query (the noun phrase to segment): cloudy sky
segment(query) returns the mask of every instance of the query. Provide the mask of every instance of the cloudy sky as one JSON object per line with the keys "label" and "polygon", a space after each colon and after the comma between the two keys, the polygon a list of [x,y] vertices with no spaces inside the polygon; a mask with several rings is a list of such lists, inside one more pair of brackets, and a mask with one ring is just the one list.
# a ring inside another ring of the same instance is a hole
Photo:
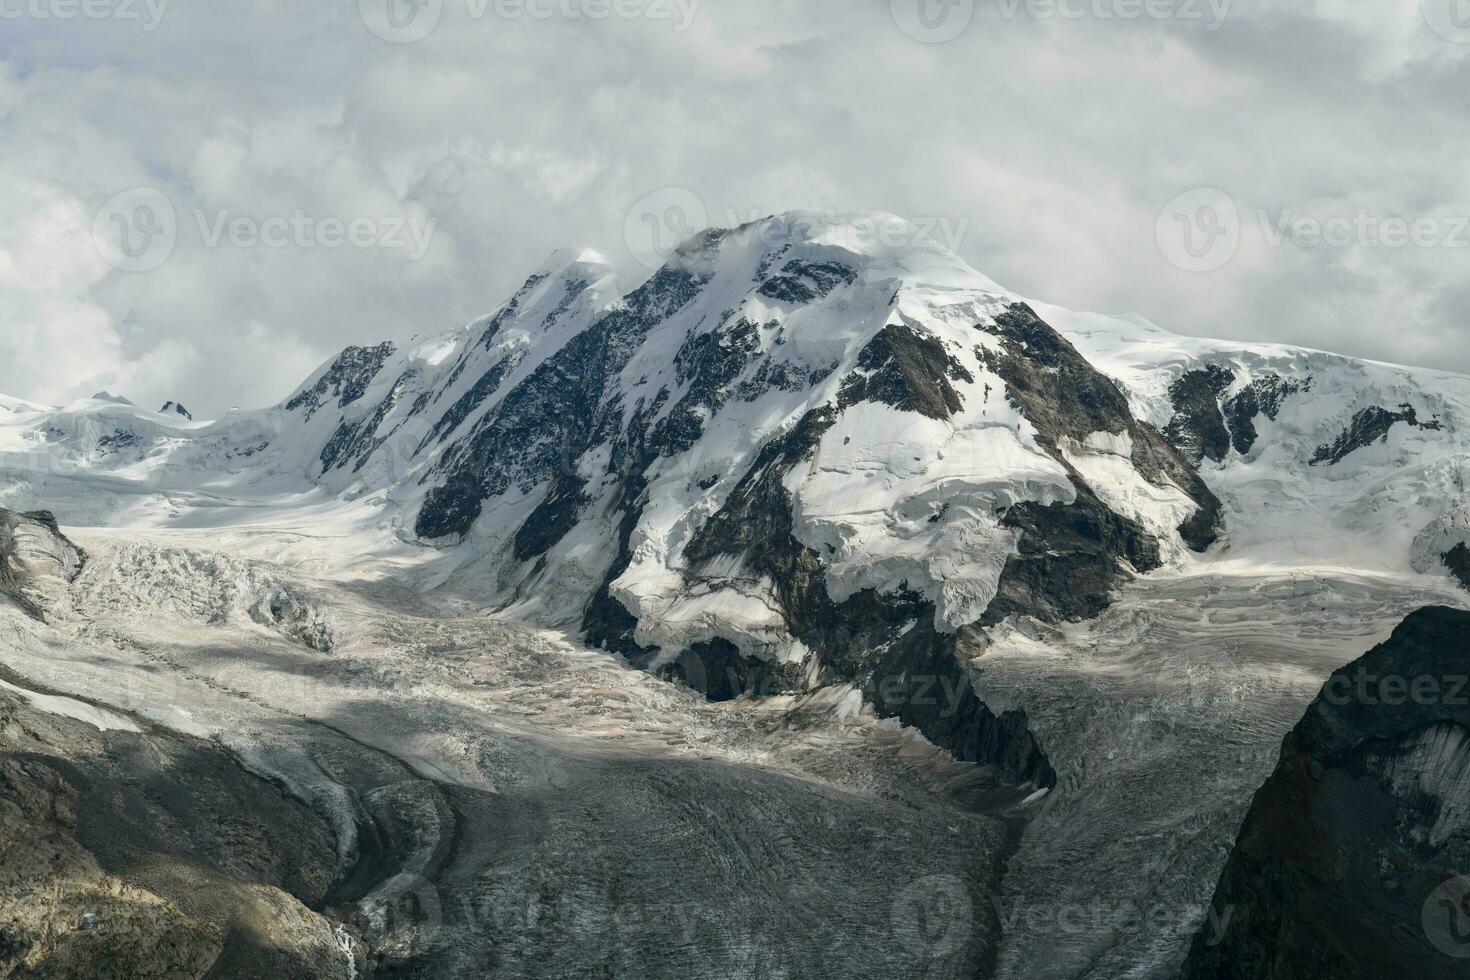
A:
{"label": "cloudy sky", "polygon": [[918,220],[993,279],[1028,296],[1081,309],[1140,313],[1179,333],[1284,341],[1470,372],[1470,0],[502,0],[0,0],[0,393],[58,404],[106,387],[147,405],[175,397],[202,414],[276,402],[340,346],[450,329],[493,306],[556,246],[578,243],[605,251],[635,282],[658,243],[693,225],[729,223],[792,208],[892,211]]}

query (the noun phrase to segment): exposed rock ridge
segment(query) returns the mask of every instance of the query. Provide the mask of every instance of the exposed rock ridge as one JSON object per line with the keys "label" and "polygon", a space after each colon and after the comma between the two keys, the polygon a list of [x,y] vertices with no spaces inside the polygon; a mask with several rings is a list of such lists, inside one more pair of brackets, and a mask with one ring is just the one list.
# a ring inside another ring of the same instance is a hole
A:
{"label": "exposed rock ridge", "polygon": [[1332,443],[1319,446],[1310,462],[1313,466],[1321,464],[1333,465],[1340,462],[1353,452],[1378,442],[1386,441],[1391,430],[1396,424],[1403,423],[1411,427],[1432,431],[1441,430],[1442,424],[1436,419],[1421,423],[1415,408],[1409,404],[1402,404],[1396,412],[1377,406],[1362,409],[1355,414],[1344,431]]}
{"label": "exposed rock ridge", "polygon": [[1273,372],[1265,372],[1232,394],[1226,394],[1238,382],[1235,372],[1218,363],[1185,372],[1170,385],[1169,394],[1174,413],[1164,432],[1170,442],[1197,465],[1205,458],[1217,463],[1225,461],[1232,447],[1240,456],[1250,453],[1259,437],[1255,421],[1262,416],[1274,421],[1288,396],[1311,390],[1312,380],[1310,376],[1301,381],[1290,381]]}
{"label": "exposed rock ridge", "polygon": [[[1064,439],[1079,444],[1095,433],[1126,434],[1131,444],[1131,462],[1146,479],[1158,486],[1176,486],[1196,504],[1196,510],[1177,530],[1190,547],[1201,552],[1217,539],[1223,507],[1190,462],[1147,423],[1134,418],[1125,396],[1115,383],[1095,369],[1077,350],[1024,303],[1016,303],[995,318],[994,332],[1002,341],[1004,357],[986,352],[989,366],[1006,381],[1008,396],[1037,431],[1037,442],[1072,471],[1060,450]],[[1138,553],[1148,552],[1148,545],[1140,540],[1129,546]],[[1091,508],[1085,501],[1078,506]],[[1074,482],[1081,479],[1073,472]]]}
{"label": "exposed rock ridge", "polygon": [[316,382],[300,391],[282,406],[288,411],[305,408],[305,418],[309,419],[324,405],[335,397],[338,407],[344,408],[361,398],[367,388],[396,348],[390,341],[371,348],[348,347],[329,365]]}

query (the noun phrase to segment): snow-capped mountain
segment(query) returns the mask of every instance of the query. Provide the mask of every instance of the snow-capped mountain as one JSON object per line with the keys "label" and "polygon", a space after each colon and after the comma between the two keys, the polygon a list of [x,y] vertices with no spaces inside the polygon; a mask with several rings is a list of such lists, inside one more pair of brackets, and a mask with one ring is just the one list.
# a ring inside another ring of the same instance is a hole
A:
{"label": "snow-capped mountain", "polygon": [[[1375,562],[1430,571],[1470,525],[1459,499],[1467,380],[1296,348],[1183,339],[1137,319],[1075,313],[1010,294],[890,215],[855,215],[844,221],[795,212],[692,238],[649,281],[622,295],[609,264],[590,249],[556,252],[504,305],[466,327],[402,349],[391,343],[344,350],[277,407],[198,424],[173,403],[152,414],[108,393],[56,410],[8,399],[6,461],[60,473],[70,465],[147,489],[188,491],[206,478],[241,472],[249,482],[295,477],[345,495],[388,492],[402,536],[444,547],[473,541],[502,603],[547,622],[575,618],[601,585],[642,623],[638,640],[668,649],[718,636],[766,660],[798,660],[801,653],[753,568],[699,568],[689,548],[758,478],[752,466],[791,439],[779,468],[797,542],[820,559],[825,588],[838,603],[866,589],[891,594],[902,584],[935,606],[935,625],[947,632],[980,620],[997,596],[1005,565],[1020,545],[1015,504],[1076,506],[1079,491],[1150,538],[1139,564],[1179,562],[1225,533],[1223,553],[1280,540],[1283,527],[1325,562],[1371,553]],[[1417,537],[1384,549],[1375,534],[1412,524]],[[1383,506],[1397,507],[1405,521],[1381,520]]]}
{"label": "snow-capped mountain", "polygon": [[1293,348],[1181,339],[1139,320],[1068,312],[1010,294],[890,215],[857,215],[841,223],[796,212],[691,238],[647,282],[622,295],[608,262],[588,249],[556,252],[498,309],[464,328],[402,349],[391,343],[345,349],[277,407],[198,424],[176,410],[150,414],[108,394],[48,412],[12,402],[4,449],[42,475],[29,489],[44,498],[46,479],[77,472],[105,476],[119,492],[166,497],[207,487],[259,493],[314,487],[334,497],[381,500],[398,538],[452,551],[449,578],[514,618],[583,630],[588,640],[727,696],[752,683],[782,689],[872,674],[878,650],[909,659],[964,630],[1023,613],[1051,623],[1093,616],[1127,576],[1202,561],[1291,561],[1444,573],[1443,559],[1470,538],[1470,510],[1463,502],[1465,379]]}
{"label": "snow-capped mountain", "polygon": [[1429,573],[1470,536],[1460,428],[1470,396],[1466,380],[1292,348],[1181,339],[1135,319],[1071,313],[1012,295],[888,215],[859,215],[840,223],[798,212],[692,238],[647,282],[621,295],[609,264],[591,250],[557,252],[499,309],[462,329],[402,349],[391,343],[344,350],[277,407],[198,424],[175,410],[150,414],[108,394],[49,412],[12,402],[5,456],[51,476],[77,469],[160,495],[239,482],[276,488],[313,484],[340,496],[383,495],[399,537],[457,550],[490,604],[536,623],[573,626],[650,666],[764,677],[784,687],[872,666],[833,659],[869,606],[883,607],[883,629],[863,644],[923,643],[1020,612],[1053,622],[1093,615],[1122,577],[1197,560],[1269,560],[1276,547],[1326,563],[1366,561]]}
{"label": "snow-capped mountain", "polygon": [[[54,511],[63,527],[100,527],[101,557],[66,616],[91,625],[91,604],[116,602],[123,635],[156,615],[198,646],[176,617],[321,654],[354,683],[383,640],[353,634],[371,587],[391,579],[391,603],[455,614],[491,610],[502,624],[554,628],[723,702],[743,695],[832,694],[834,715],[896,718],[957,759],[993,767],[1006,806],[1043,798],[1007,874],[1012,892],[1065,896],[1081,877],[1122,895],[1204,905],[1247,795],[1269,771],[1269,754],[1324,678],[1385,624],[1429,594],[1447,603],[1470,576],[1470,509],[1463,492],[1470,379],[1291,347],[1183,338],[1138,319],[1068,311],[1008,292],[895,217],[788,214],[691,238],[650,279],[627,291],[595,251],[558,251],[493,312],[447,334],[345,349],[275,407],[196,422],[175,405],[155,414],[107,394],[56,408],[0,397],[0,508]],[[1179,963],[1195,924],[1182,921],[1163,935],[1057,937],[1012,924],[994,975],[1084,976],[1097,965]],[[323,575],[330,601],[250,564],[258,559]],[[439,645],[415,639],[415,670],[438,670]],[[1174,863],[1160,871],[1135,859],[1167,839]],[[196,551],[223,530],[244,557]],[[440,771],[461,757],[453,733],[432,754]],[[1250,709],[1198,703],[1245,688]],[[293,689],[279,703],[296,714],[312,704]],[[600,676],[577,697],[596,700],[609,683]],[[16,516],[15,527],[51,528],[40,516]],[[163,542],[111,539],[139,528]],[[545,650],[517,639],[533,666]],[[168,719],[182,698],[153,706]]]}

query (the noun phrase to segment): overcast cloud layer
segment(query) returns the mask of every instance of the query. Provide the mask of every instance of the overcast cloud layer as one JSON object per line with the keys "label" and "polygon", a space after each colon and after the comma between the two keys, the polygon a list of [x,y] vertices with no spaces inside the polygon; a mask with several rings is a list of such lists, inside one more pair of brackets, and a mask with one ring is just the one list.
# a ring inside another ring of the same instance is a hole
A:
{"label": "overcast cloud layer", "polygon": [[0,0],[0,392],[57,404],[107,387],[150,407],[172,397],[204,415],[276,402],[341,346],[447,330],[492,307],[556,246],[582,243],[609,254],[635,284],[652,245],[705,220],[718,225],[792,208],[892,211],[918,220],[996,282],[1032,297],[1080,309],[1139,313],[1179,333],[1292,342],[1387,360],[1470,371],[1470,0],[1233,0],[416,0],[177,0]]}

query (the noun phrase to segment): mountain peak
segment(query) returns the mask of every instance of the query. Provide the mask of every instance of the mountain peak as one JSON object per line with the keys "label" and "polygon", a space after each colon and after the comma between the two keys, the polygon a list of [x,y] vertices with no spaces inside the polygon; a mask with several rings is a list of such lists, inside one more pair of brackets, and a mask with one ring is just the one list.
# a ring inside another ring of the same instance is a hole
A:
{"label": "mountain peak", "polygon": [[569,246],[556,249],[529,275],[521,290],[523,295],[539,284],[549,281],[580,281],[603,291],[617,291],[618,285],[615,268],[608,257],[596,249],[580,246]]}
{"label": "mountain peak", "polygon": [[1005,295],[1004,289],[960,258],[956,252],[968,222],[957,218],[909,219],[884,211],[789,210],[727,228],[710,228],[685,240],[674,253],[670,263],[696,273],[709,273],[731,261],[752,265],[760,275],[779,267],[777,263],[838,261],[854,269],[870,282],[892,279],[950,289],[969,289]]}

